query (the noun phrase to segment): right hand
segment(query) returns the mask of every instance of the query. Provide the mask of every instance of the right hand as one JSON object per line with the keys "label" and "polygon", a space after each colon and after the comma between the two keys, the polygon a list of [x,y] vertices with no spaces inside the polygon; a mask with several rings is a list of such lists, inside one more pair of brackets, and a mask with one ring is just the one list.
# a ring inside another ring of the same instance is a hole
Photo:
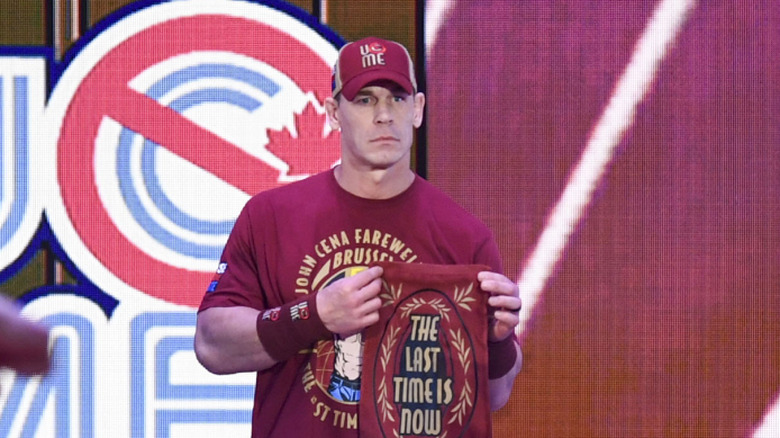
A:
{"label": "right hand", "polygon": [[379,297],[381,290],[381,277],[383,270],[380,266],[376,266],[339,280],[322,289],[317,293],[316,302],[320,319],[328,330],[343,337],[350,336],[379,321],[379,310],[382,303]]}

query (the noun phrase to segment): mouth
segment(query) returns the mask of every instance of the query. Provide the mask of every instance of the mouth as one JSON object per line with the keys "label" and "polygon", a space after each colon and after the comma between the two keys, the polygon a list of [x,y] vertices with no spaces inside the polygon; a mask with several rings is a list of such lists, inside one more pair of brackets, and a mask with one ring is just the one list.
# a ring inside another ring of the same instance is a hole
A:
{"label": "mouth", "polygon": [[371,142],[382,142],[399,141],[399,139],[393,136],[379,136],[381,137],[376,137],[371,140]]}

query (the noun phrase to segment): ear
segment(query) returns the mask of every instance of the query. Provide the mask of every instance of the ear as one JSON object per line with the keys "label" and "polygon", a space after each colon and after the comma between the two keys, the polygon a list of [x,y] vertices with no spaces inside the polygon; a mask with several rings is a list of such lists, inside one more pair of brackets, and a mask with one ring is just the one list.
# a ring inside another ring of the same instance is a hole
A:
{"label": "ear", "polygon": [[338,102],[332,97],[327,97],[324,102],[324,105],[328,119],[329,124],[332,130],[336,131],[340,130],[340,123],[338,111]]}
{"label": "ear", "polygon": [[415,109],[414,118],[414,127],[418,129],[421,125],[423,120],[425,101],[425,96],[422,92],[418,92],[414,98],[414,105]]}

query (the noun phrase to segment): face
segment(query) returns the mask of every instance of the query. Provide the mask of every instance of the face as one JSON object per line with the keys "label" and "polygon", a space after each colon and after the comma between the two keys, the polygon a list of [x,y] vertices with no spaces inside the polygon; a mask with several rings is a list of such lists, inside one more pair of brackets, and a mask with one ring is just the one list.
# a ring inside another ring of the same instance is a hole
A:
{"label": "face", "polygon": [[331,127],[341,130],[342,156],[342,165],[365,171],[390,169],[394,167],[410,167],[410,153],[415,128],[421,126],[424,103],[424,96],[421,92],[411,96],[398,85],[392,82],[371,83],[362,89],[351,101],[342,96],[336,100],[329,98],[325,103]]}

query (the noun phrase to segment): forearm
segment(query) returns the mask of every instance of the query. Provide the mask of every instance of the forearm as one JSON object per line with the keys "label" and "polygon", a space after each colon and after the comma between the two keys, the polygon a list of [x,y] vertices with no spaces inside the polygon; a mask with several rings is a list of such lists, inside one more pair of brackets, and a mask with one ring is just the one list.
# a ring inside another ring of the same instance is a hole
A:
{"label": "forearm", "polygon": [[210,308],[199,313],[195,344],[196,354],[199,360],[206,368],[215,373],[220,374],[248,371],[260,371],[287,360],[322,339],[333,336],[319,317],[316,294],[304,297],[276,308],[260,311],[245,307]]}
{"label": "forearm", "polygon": [[491,411],[496,411],[503,407],[508,401],[511,395],[515,378],[522,368],[522,352],[520,347],[515,341],[512,346],[516,349],[516,354],[514,362],[509,370],[505,373],[497,377],[490,376],[489,385],[489,391]]}
{"label": "forearm", "polygon": [[256,322],[259,314],[258,310],[246,307],[215,307],[203,311],[198,314],[195,341],[195,353],[200,363],[207,369],[216,374],[226,374],[249,371],[259,371],[269,368],[278,362],[267,353],[259,338],[256,327]]}
{"label": "forearm", "polygon": [[18,313],[19,309],[11,301],[0,296],[0,367],[8,367],[26,374],[35,374],[47,372],[50,364],[48,345],[49,332],[47,327],[26,319]]}

